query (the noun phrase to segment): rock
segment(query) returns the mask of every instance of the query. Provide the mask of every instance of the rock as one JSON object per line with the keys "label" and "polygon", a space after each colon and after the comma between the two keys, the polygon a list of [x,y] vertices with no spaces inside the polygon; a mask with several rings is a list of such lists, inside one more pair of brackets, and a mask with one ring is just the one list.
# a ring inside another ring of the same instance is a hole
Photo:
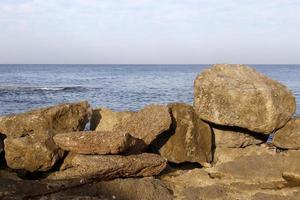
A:
{"label": "rock", "polygon": [[291,120],[285,125],[285,126],[277,131],[276,132],[273,139],[273,144],[277,147],[284,149],[293,149],[297,150],[300,149],[300,118],[296,118]]}
{"label": "rock", "polygon": [[166,161],[158,155],[154,154],[143,153],[145,154],[131,155],[127,156],[111,155],[75,155],[72,161],[73,167],[62,171],[51,174],[48,178],[56,180],[59,179],[87,178],[94,178],[103,180],[107,180],[116,178],[135,177],[142,177],[158,175],[166,166]]}
{"label": "rock", "polygon": [[267,141],[268,139],[268,135],[264,135],[259,133],[252,132],[246,129],[242,129],[237,127],[229,127],[217,125],[213,124],[215,125],[211,125],[211,126],[213,130],[215,141],[215,146],[218,148],[226,148],[224,147],[231,148],[243,148],[251,145],[255,145],[263,143]]}
{"label": "rock", "polygon": [[110,110],[104,109],[100,109],[101,120],[99,124],[96,129],[98,131],[117,131],[126,132],[130,133],[133,137],[140,139],[144,141],[147,146],[159,135],[165,131],[169,130],[171,123],[171,117],[167,106],[157,105],[149,105],[137,112],[114,112]]}
{"label": "rock", "polygon": [[119,154],[131,151],[132,149],[137,148],[137,145],[144,145],[142,140],[137,139],[133,137],[127,133],[116,132],[94,131],[85,131],[81,132],[73,133],[75,132],[60,134],[54,136],[54,142],[62,149],[68,151],[74,152],[80,154],[98,154],[102,155],[111,154]]}
{"label": "rock", "polygon": [[3,199],[51,199],[55,200],[72,199],[76,199],[81,200],[85,199],[92,200],[92,199],[99,200],[122,200],[126,199],[135,200],[168,200],[172,199],[172,195],[168,188],[160,181],[153,178],[131,179],[118,179],[110,181],[96,182],[85,182],[80,179],[65,181],[55,181],[43,180],[39,181],[17,180],[15,181],[10,179],[2,178],[0,181],[0,198]]}
{"label": "rock", "polygon": [[32,172],[37,171],[46,171],[52,168],[53,165],[62,157],[63,153],[53,142],[53,136],[60,133],[83,130],[91,114],[91,110],[89,104],[86,102],[78,102],[80,103],[62,104],[46,108],[34,110],[32,111],[20,114],[5,116],[0,118],[0,133],[6,135],[6,139],[4,140],[5,146],[5,158],[9,167],[16,169],[24,169]]}
{"label": "rock", "polygon": [[199,115],[201,119],[220,125],[235,126],[248,129],[255,132],[269,134],[285,125],[295,112],[296,108],[295,98],[292,93],[283,85],[276,81],[270,79],[251,68],[244,65],[215,65],[210,69],[204,70],[196,79],[194,85],[194,104],[195,110]]}
{"label": "rock", "polygon": [[115,131],[117,130],[119,125],[128,118],[132,116],[135,113],[133,112],[126,111],[120,112],[115,112],[109,109],[105,108],[103,108],[99,109],[93,110],[93,114],[91,120],[91,130],[102,131]]}
{"label": "rock", "polygon": [[299,173],[295,172],[283,172],[282,176],[289,184],[290,185],[294,187],[297,186],[299,187],[300,185],[300,173],[298,172]]}
{"label": "rock", "polygon": [[245,182],[258,185],[261,188],[278,189],[286,187],[288,183],[282,176],[283,172],[288,171],[293,171],[293,173],[300,173],[300,165],[298,164],[300,161],[300,152],[288,152],[276,153],[271,151],[269,152],[263,152],[260,154],[255,154],[255,153],[235,158],[234,160],[226,162],[219,164],[213,168],[206,170],[211,173],[209,174],[213,177],[224,179],[231,179],[237,181],[239,180]]}
{"label": "rock", "polygon": [[168,105],[171,112],[173,118],[173,122],[171,130],[166,133],[160,135],[154,143],[156,143],[155,146],[159,149],[159,153],[165,158],[169,161],[175,163],[192,162],[196,162],[203,165],[212,161],[212,132],[210,126],[204,122],[198,117],[194,111],[193,107],[189,105],[181,103],[174,103]]}
{"label": "rock", "polygon": [[105,181],[96,183],[87,184],[78,188],[71,188],[67,190],[61,191],[61,192],[49,195],[49,198],[54,199],[60,199],[60,197],[64,197],[63,199],[73,199],[73,197],[78,197],[76,198],[83,197],[98,197],[99,194],[109,199],[124,200],[169,200],[174,199],[169,189],[160,181],[150,177],[145,178],[137,179],[130,178],[128,179],[117,179],[109,181]]}
{"label": "rock", "polygon": [[47,171],[63,156],[64,152],[55,145],[50,137],[39,138],[34,135],[30,135],[30,136],[18,138],[8,138],[4,140],[5,146],[5,156],[8,166],[13,169],[23,169],[27,170],[31,172],[38,171]]}

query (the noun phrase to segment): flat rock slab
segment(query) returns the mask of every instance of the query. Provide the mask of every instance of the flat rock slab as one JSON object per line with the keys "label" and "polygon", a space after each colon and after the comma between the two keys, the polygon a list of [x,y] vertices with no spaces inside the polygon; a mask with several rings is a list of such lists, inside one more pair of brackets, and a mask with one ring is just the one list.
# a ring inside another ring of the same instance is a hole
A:
{"label": "flat rock slab", "polygon": [[51,179],[61,179],[84,178],[94,178],[104,180],[112,179],[116,178],[135,177],[144,177],[158,175],[166,166],[166,160],[159,155],[153,154],[143,153],[145,154],[131,155],[127,156],[111,155],[75,155],[71,161],[72,167],[62,171],[51,174],[48,178]]}
{"label": "flat rock slab", "polygon": [[90,105],[86,102],[78,102],[80,103],[63,104],[41,109],[39,109],[20,114],[4,116],[0,118],[0,133],[6,136],[4,149],[5,151],[5,158],[9,167],[16,169],[24,169],[32,172],[37,171],[47,171],[62,157],[62,151],[53,143],[53,136],[60,133],[83,130],[90,117],[91,113]]}
{"label": "flat rock slab", "polygon": [[194,85],[194,104],[195,110],[203,120],[211,122],[216,124],[230,126],[235,126],[248,129],[255,132],[269,134],[285,125],[291,118],[295,112],[296,108],[295,96],[283,85],[276,81],[270,79],[251,68],[244,65],[215,65],[208,69],[204,70],[196,79]]}
{"label": "flat rock slab", "polygon": [[57,200],[70,199],[76,199],[81,200],[85,199],[90,200],[94,199],[97,200],[122,200],[126,199],[131,200],[171,200],[173,197],[171,192],[164,183],[159,180],[150,177],[138,179],[116,179],[111,181],[93,182],[87,182],[82,179],[77,179],[65,181],[41,180],[29,181],[31,180],[18,180],[0,177],[0,198],[4,200],[19,199],[53,199]]}
{"label": "flat rock slab", "polygon": [[128,112],[130,111],[122,112],[114,112],[110,110],[104,109],[99,109],[97,115],[97,111],[94,111],[94,116],[98,116],[100,118],[100,122],[96,128],[97,131],[117,131],[126,132],[130,133],[133,137],[140,139],[144,141],[147,146],[162,133],[165,131],[169,130],[171,123],[171,117],[167,106],[159,105],[149,105],[144,107],[144,108],[137,112]]}
{"label": "flat rock slab", "polygon": [[172,193],[162,181],[149,177],[145,178],[137,179],[130,178],[128,179],[117,179],[110,181],[105,181],[87,184],[82,186],[79,188],[71,188],[54,194],[46,195],[50,199],[57,199],[55,200],[64,199],[70,199],[79,198],[77,199],[88,198],[86,199],[94,198],[98,199],[100,194],[100,197],[105,197],[111,200],[169,200],[173,199]]}
{"label": "flat rock slab", "polygon": [[285,149],[292,149],[296,150],[300,149],[300,118],[296,118],[291,120],[285,125],[285,126],[277,131],[276,132],[273,139],[273,144],[277,147]]}
{"label": "flat rock slab", "polygon": [[263,188],[281,188],[286,187],[289,183],[282,177],[283,173],[291,171],[295,174],[300,174],[300,151],[288,151],[288,152],[276,153],[268,153],[254,154],[242,156],[230,161],[222,163],[211,169],[207,169],[211,174],[212,178],[213,177],[224,179],[240,180],[244,180],[251,183],[260,185]]}
{"label": "flat rock slab", "polygon": [[118,132],[98,131],[82,131],[84,132],[79,132],[59,134],[53,137],[54,141],[58,146],[64,150],[74,152],[80,154],[97,154],[101,155],[112,154],[119,154],[129,152],[135,149],[140,145],[144,145],[143,141],[134,137],[127,133]]}
{"label": "flat rock slab", "polygon": [[171,130],[161,135],[155,140],[154,145],[158,149],[160,154],[169,161],[175,163],[192,162],[196,162],[200,164],[204,165],[212,161],[212,131],[209,125],[201,120],[196,114],[192,106],[186,104],[180,103],[174,103],[168,105],[170,111],[173,118],[173,122]]}

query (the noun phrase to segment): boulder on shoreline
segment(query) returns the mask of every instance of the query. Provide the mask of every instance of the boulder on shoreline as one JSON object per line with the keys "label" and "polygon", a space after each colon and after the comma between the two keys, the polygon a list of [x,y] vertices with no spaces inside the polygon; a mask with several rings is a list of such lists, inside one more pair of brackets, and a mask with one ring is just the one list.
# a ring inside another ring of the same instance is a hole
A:
{"label": "boulder on shoreline", "polygon": [[38,171],[47,171],[62,157],[63,153],[53,142],[53,136],[60,133],[83,130],[91,114],[91,109],[89,103],[85,101],[83,102],[66,104],[62,104],[42,109],[38,109],[24,113],[6,116],[0,118],[0,132],[6,136],[4,142],[5,158],[9,167],[15,169],[23,169],[31,172]]}
{"label": "boulder on shoreline", "polygon": [[155,154],[143,153],[144,154],[130,155],[126,156],[114,155],[82,155],[78,154],[74,156],[71,161],[72,166],[62,171],[56,172],[50,175],[48,179],[56,180],[65,179],[84,178],[91,179],[89,178],[100,180],[108,180],[116,178],[140,177],[144,177],[158,175],[161,171],[165,169],[166,165],[166,160],[160,156]]}
{"label": "boulder on shoreline", "polygon": [[277,131],[276,132],[273,139],[273,143],[276,147],[284,149],[290,149],[299,150],[300,148],[300,118],[296,118],[291,120],[285,125],[285,126]]}
{"label": "boulder on shoreline", "polygon": [[291,118],[295,112],[296,108],[295,98],[292,93],[285,86],[278,82],[270,79],[251,68],[244,65],[226,65],[214,65],[212,68],[204,70],[196,79],[194,85],[194,104],[195,110],[199,115],[201,119],[220,125],[235,126],[243,128],[260,133],[269,134],[285,125]]}
{"label": "boulder on shoreline", "polygon": [[191,162],[195,162],[205,166],[212,161],[212,132],[210,126],[199,118],[194,111],[193,107],[189,105],[182,103],[173,103],[168,105],[173,119],[172,128],[168,131],[159,136],[155,142],[154,148],[158,148],[160,154],[170,162],[176,163]]}
{"label": "boulder on shoreline", "polygon": [[126,132],[130,133],[133,137],[140,139],[144,141],[146,145],[148,145],[159,136],[162,132],[169,130],[171,123],[171,117],[167,106],[160,105],[156,105],[152,104],[144,107],[144,108],[137,112],[114,112],[110,110],[104,109],[99,109],[100,114],[101,118],[100,122],[95,130],[100,131],[117,131]]}
{"label": "boulder on shoreline", "polygon": [[60,134],[53,137],[55,144],[59,146],[63,150],[69,151],[80,154],[98,154],[102,155],[111,154],[120,154],[132,151],[134,151],[134,149],[138,149],[143,148],[145,144],[144,144],[142,140],[132,137],[129,133],[121,132],[96,131],[95,131],[84,131],[80,132],[73,133],[75,132]]}

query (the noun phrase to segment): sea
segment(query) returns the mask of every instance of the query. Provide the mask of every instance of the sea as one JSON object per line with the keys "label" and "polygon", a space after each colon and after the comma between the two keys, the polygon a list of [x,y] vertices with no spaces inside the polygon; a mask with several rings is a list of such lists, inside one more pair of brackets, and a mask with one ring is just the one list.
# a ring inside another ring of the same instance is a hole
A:
{"label": "sea", "polygon": [[[0,115],[5,115],[24,112],[32,109],[39,108],[66,102],[75,102],[85,100],[89,101],[94,108],[101,107],[106,107],[118,111],[127,110],[131,110],[135,111],[149,104],[153,103],[166,104],[172,102],[183,102],[192,104],[193,100],[193,84],[195,77],[210,65],[206,64],[190,65],[87,65],[45,65],[41,64],[37,65],[10,65],[2,64],[0,67]],[[286,85],[294,93],[297,103],[297,110],[296,115],[300,116],[300,65],[249,65],[255,68],[260,72]]]}

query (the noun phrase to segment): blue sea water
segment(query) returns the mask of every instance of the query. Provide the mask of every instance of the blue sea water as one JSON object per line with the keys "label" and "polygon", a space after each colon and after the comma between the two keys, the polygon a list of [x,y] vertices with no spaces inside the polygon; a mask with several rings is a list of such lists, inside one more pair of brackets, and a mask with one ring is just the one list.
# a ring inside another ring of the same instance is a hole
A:
{"label": "blue sea water", "polygon": [[[189,103],[193,103],[193,82],[195,78],[203,69],[210,65],[0,65],[0,115],[23,112],[35,108],[43,107],[64,102],[74,102],[82,100],[87,100],[91,103],[93,107],[107,107],[116,110],[137,110],[146,105],[152,103],[184,102]],[[264,74],[288,86],[293,92],[297,100],[297,115],[300,115],[300,65],[251,65]]]}

